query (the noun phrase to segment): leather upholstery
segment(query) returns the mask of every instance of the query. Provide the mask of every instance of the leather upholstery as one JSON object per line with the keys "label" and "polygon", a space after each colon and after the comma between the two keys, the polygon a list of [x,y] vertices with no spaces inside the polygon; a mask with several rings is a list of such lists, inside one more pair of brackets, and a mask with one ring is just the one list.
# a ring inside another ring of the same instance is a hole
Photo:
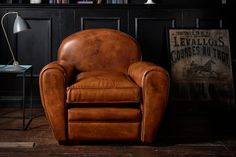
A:
{"label": "leather upholstery", "polygon": [[106,71],[91,71],[87,72],[83,72],[78,75],[75,83],[67,88],[67,103],[115,103],[120,102],[118,103],[131,102],[139,102],[140,100],[140,88],[132,81],[131,80],[128,75],[120,72]]}
{"label": "leather upholstery", "polygon": [[156,64],[145,62],[136,62],[129,67],[129,71],[128,72],[129,74],[133,79],[142,89],[142,96],[143,100],[142,102],[143,116],[141,132],[141,140],[144,142],[151,142],[154,138],[163,117],[165,108],[166,108],[169,90],[169,78],[168,73],[164,69],[159,66],[154,65]]}
{"label": "leather upholstery", "polygon": [[42,70],[39,78],[41,99],[46,115],[55,137],[59,141],[70,141],[99,140],[140,141],[149,143],[154,141],[166,108],[168,98],[169,86],[169,76],[166,70],[152,63],[141,61],[141,51],[137,42],[133,38],[126,34],[115,30],[107,29],[92,29],[75,33],[63,40],[58,52],[58,60],[48,64]]}
{"label": "leather upholstery", "polygon": [[118,32],[115,30],[111,30],[107,31],[106,29],[100,29],[99,31],[90,29],[92,30],[87,30],[73,34],[66,38],[62,43],[59,49],[58,56],[58,60],[62,60],[71,63],[75,69],[81,72],[87,71],[100,70],[102,71],[107,70],[112,70],[127,73],[127,68],[128,70],[129,65],[141,59],[141,51],[139,46],[135,40],[131,37],[124,33]]}
{"label": "leather upholstery", "polygon": [[68,121],[72,121],[70,122],[77,121],[107,121],[126,122],[128,121],[133,122],[140,122],[141,118],[141,113],[140,109],[136,108],[127,108],[109,107],[105,107],[101,108],[95,107],[91,107],[89,108],[72,108],[68,110]]}
{"label": "leather upholstery", "polygon": [[69,123],[68,126],[69,129],[68,134],[69,135],[68,139],[70,140],[87,141],[87,140],[94,141],[100,140],[107,141],[139,141],[140,139],[140,123],[138,122],[88,122],[80,122],[76,123]]}

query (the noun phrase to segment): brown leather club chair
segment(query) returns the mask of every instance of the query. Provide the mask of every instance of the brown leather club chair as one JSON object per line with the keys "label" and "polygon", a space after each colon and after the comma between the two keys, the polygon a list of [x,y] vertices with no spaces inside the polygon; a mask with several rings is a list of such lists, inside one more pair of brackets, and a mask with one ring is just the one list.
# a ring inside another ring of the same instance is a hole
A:
{"label": "brown leather club chair", "polygon": [[42,70],[40,74],[40,91],[42,103],[48,120],[55,137],[59,143],[73,141],[141,141],[145,143],[150,143],[154,141],[166,107],[168,97],[169,83],[169,76],[166,70],[152,63],[141,61],[141,51],[139,46],[135,39],[124,33],[110,29],[91,29],[72,34],[63,41],[58,51],[58,60],[48,64]]}

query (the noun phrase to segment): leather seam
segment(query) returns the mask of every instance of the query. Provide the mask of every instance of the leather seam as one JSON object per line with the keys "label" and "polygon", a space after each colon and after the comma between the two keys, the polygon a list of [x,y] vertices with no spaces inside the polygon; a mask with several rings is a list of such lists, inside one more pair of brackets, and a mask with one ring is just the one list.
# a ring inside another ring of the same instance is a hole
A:
{"label": "leather seam", "polygon": [[76,121],[78,122],[74,121],[70,121],[69,123],[76,123],[74,124],[81,123],[115,123],[115,124],[119,123],[117,124],[122,123],[135,123],[140,124],[140,121],[116,121],[118,122],[114,121]]}
{"label": "leather seam", "polygon": [[77,87],[79,88],[73,87],[67,87],[70,89],[94,89],[99,90],[103,89],[101,90],[106,89],[136,89],[139,87],[131,87],[117,88],[108,88],[110,87],[106,88],[92,87]]}
{"label": "leather seam", "polygon": [[85,103],[91,104],[94,103],[140,103],[140,101],[95,101],[93,102],[89,101],[91,102],[85,101],[81,101],[77,102],[67,102],[65,103],[72,104]]}

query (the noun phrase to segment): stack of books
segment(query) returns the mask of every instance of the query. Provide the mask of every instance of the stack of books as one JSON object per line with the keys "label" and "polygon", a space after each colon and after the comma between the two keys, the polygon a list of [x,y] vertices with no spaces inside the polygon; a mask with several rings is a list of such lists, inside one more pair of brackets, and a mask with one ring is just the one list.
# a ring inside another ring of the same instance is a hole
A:
{"label": "stack of books", "polygon": [[69,0],[49,0],[49,4],[69,4]]}
{"label": "stack of books", "polygon": [[78,0],[77,3],[78,4],[93,4],[93,0]]}
{"label": "stack of books", "polygon": [[[12,4],[12,0],[6,0],[6,3]],[[4,1],[3,3],[5,3]]]}
{"label": "stack of books", "polygon": [[6,1],[0,0],[0,3],[6,3],[10,4],[17,3],[21,4],[22,2],[22,0],[4,0]]}
{"label": "stack of books", "polygon": [[107,0],[107,4],[128,4],[128,0]]}

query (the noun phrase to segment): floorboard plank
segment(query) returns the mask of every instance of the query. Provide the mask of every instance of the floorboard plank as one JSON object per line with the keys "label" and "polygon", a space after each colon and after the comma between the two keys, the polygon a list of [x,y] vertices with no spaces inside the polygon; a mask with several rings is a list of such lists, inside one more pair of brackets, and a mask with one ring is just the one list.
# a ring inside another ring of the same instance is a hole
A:
{"label": "floorboard plank", "polygon": [[36,145],[35,144],[34,142],[0,142],[0,148],[32,148]]}
{"label": "floorboard plank", "polygon": [[[0,130],[0,157],[65,157],[133,157],[236,157],[236,138],[231,138],[224,136],[216,140],[198,139],[197,142],[193,139],[181,140],[185,137],[177,138],[167,138],[163,137],[160,141],[151,146],[135,143],[82,143],[78,145],[59,145],[55,139],[53,135],[43,112],[42,109],[35,109],[34,113],[35,117],[32,121],[29,129],[24,131],[20,130]],[[5,123],[3,119],[0,119],[0,127],[9,125],[9,121],[5,121]],[[4,116],[8,113],[12,114],[12,110],[8,112],[1,109],[0,114],[4,112]],[[7,145],[7,147],[3,146]]]}

